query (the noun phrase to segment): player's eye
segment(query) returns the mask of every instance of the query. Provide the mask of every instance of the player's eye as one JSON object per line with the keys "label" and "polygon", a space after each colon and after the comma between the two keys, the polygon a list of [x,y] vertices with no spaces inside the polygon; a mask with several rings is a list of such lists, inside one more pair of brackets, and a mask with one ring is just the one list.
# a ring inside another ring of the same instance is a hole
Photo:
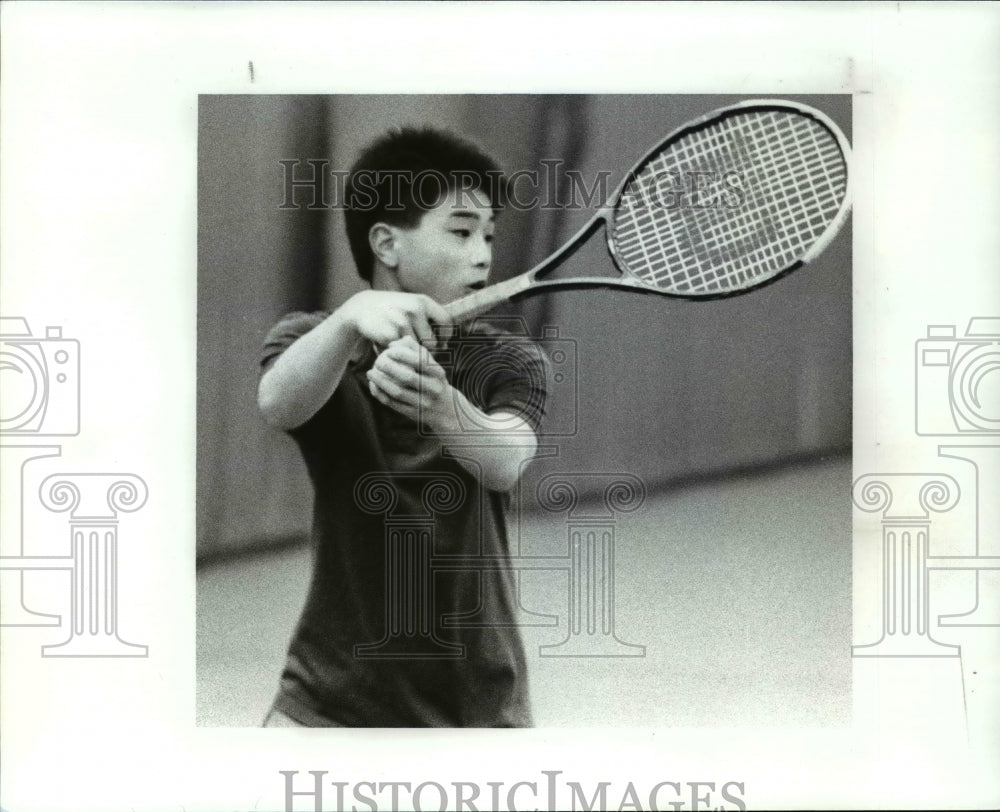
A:
{"label": "player's eye", "polygon": [[494,235],[492,234],[485,234],[484,236],[485,242],[490,243],[494,242]]}
{"label": "player's eye", "polygon": [[464,239],[465,239],[471,236],[471,231],[468,229],[453,229],[452,232],[457,235]]}

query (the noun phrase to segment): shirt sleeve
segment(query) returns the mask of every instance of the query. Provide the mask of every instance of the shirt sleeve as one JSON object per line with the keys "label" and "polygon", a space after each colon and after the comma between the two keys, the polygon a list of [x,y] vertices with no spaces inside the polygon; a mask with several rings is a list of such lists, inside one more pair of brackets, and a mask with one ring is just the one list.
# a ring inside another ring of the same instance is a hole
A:
{"label": "shirt sleeve", "polygon": [[268,332],[263,344],[260,361],[262,373],[267,371],[284,351],[299,338],[307,333],[324,321],[328,314],[324,312],[294,312],[285,316]]}
{"label": "shirt sleeve", "polygon": [[534,342],[527,339],[498,336],[491,351],[477,366],[470,378],[481,385],[472,385],[472,401],[487,414],[502,411],[517,414],[529,424],[535,433],[539,433],[545,413],[551,364],[542,349]]}

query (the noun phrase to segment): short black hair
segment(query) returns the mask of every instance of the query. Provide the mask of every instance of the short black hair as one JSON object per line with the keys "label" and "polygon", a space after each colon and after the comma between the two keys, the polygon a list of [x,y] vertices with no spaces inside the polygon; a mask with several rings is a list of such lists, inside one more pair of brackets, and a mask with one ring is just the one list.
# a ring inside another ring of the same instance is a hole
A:
{"label": "short black hair", "polygon": [[494,211],[499,211],[505,203],[507,181],[496,161],[477,145],[449,131],[430,127],[404,127],[388,131],[363,150],[350,170],[345,189],[345,216],[348,241],[360,277],[370,282],[373,275],[375,258],[369,243],[369,233],[373,225],[380,222],[407,228],[415,228],[424,214],[452,190],[479,191],[487,196]]}

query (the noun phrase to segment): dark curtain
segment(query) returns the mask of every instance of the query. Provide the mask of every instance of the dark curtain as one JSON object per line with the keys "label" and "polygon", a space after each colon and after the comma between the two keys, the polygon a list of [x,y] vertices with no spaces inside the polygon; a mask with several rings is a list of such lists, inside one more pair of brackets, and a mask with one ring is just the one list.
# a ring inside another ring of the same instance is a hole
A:
{"label": "dark curtain", "polygon": [[199,111],[198,188],[197,543],[199,556],[266,541],[300,536],[308,523],[309,499],[306,478],[291,440],[265,426],[256,409],[257,362],[267,328],[288,310],[321,308],[326,290],[325,232],[328,213],[321,210],[283,210],[283,160],[291,156],[323,156],[326,152],[327,99],[317,96],[281,97],[240,95],[200,97]]}
{"label": "dark curtain", "polygon": [[[674,127],[736,98],[704,96],[455,95],[419,96],[202,96],[199,109],[197,510],[199,556],[304,535],[310,523],[310,491],[297,450],[287,437],[265,426],[256,410],[257,357],[266,331],[285,311],[334,307],[361,288],[344,236],[342,213],[335,208],[308,209],[308,191],[299,190],[299,206],[284,210],[284,160],[298,160],[299,178],[312,173],[306,160],[327,160],[330,170],[347,170],[361,146],[390,126],[430,124],[453,128],[481,142],[508,169],[540,172],[539,199],[553,196],[543,161],[557,158],[556,182],[565,195],[569,171],[579,171],[589,186],[604,171],[612,189],[637,159]],[[652,296],[602,291],[566,292],[519,301],[509,312],[523,315],[536,336],[547,326],[574,344],[577,363],[572,382],[551,403],[553,421],[576,431],[558,438],[559,456],[538,462],[531,477],[551,471],[619,471],[641,475],[649,486],[851,447],[851,241],[848,227],[817,263],[760,292],[730,300],[693,304]],[[592,217],[596,202],[588,208],[507,209],[499,222],[493,277],[497,281],[533,267]],[[595,239],[567,263],[566,272],[607,275],[611,264],[601,239]],[[850,97],[800,98],[826,111],[850,135]]]}

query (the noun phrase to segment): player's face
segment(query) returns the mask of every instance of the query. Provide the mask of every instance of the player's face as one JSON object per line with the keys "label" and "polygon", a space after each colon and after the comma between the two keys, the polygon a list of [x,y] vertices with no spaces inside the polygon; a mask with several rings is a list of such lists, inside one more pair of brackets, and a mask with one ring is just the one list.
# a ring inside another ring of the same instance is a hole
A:
{"label": "player's face", "polygon": [[442,304],[452,301],[484,286],[491,267],[494,227],[494,214],[487,197],[481,192],[453,190],[436,206],[425,213],[417,227],[410,229],[399,229],[397,235],[398,255],[397,280],[404,291],[426,294]]}

